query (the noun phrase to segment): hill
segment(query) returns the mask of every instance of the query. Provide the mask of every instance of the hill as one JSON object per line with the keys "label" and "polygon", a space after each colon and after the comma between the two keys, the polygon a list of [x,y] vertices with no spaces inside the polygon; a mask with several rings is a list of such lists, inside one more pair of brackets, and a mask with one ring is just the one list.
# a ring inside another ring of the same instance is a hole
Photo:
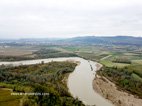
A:
{"label": "hill", "polygon": [[64,40],[61,41],[65,43],[80,44],[103,44],[112,45],[110,44],[117,45],[131,45],[142,46],[142,37],[138,37],[126,36],[120,36],[108,37],[104,37],[90,36],[87,36],[83,37],[77,37],[71,38]]}
{"label": "hill", "polygon": [[107,37],[90,36],[85,36],[83,37],[64,38],[52,38],[54,39],[48,38],[29,38],[23,39],[11,40],[7,39],[9,40],[0,40],[0,45],[9,45],[7,46],[15,45],[19,45],[19,46],[27,44],[25,45],[68,45],[83,44],[81,45],[85,44],[94,45],[94,44],[103,45],[129,45],[142,46],[142,37],[138,37],[126,36],[115,36],[111,37],[105,36]]}

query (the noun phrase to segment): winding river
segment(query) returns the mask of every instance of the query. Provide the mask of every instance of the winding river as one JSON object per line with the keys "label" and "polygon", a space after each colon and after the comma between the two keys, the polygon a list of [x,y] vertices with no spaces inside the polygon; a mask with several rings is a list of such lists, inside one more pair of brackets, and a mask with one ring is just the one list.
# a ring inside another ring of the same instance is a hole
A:
{"label": "winding river", "polygon": [[80,62],[73,72],[69,75],[68,81],[68,85],[69,91],[72,95],[74,98],[78,98],[79,100],[83,101],[84,104],[87,105],[105,106],[113,106],[112,103],[107,100],[101,96],[96,92],[94,90],[92,85],[94,77],[95,77],[96,69],[96,62],[86,60],[82,58],[76,57],[69,57],[67,58],[52,58],[46,59],[30,60],[21,61],[11,62],[0,62],[0,65],[4,64],[5,65],[15,65],[13,66],[24,65],[37,64],[42,62],[43,60],[45,64],[46,63],[53,61],[68,61],[66,60],[73,61],[78,61]]}

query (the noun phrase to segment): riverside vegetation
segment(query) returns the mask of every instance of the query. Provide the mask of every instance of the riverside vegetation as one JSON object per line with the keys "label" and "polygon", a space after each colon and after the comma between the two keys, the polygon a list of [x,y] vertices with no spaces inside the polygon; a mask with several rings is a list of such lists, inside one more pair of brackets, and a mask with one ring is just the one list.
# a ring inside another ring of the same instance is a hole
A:
{"label": "riverside vegetation", "polygon": [[142,98],[142,70],[141,72],[142,66],[140,65],[128,65],[130,66],[126,66],[122,68],[114,67],[108,67],[104,66],[101,70],[97,72],[99,75],[104,76],[109,79],[109,80],[113,82],[117,85],[118,85],[118,88],[122,90],[124,90],[128,92],[138,96],[140,98]]}
{"label": "riverside vegetation", "polygon": [[68,74],[74,70],[77,64],[65,61],[66,62],[52,62],[44,64],[43,62],[40,64],[31,65],[25,66],[27,65],[15,66],[4,66],[4,65],[0,67],[0,88],[9,88],[13,90],[12,92],[19,92],[26,93],[30,92],[41,93],[48,93],[48,95],[26,96],[28,95],[16,96],[7,96],[11,94],[10,93],[10,91],[8,91],[7,94],[4,90],[0,89],[0,92],[4,93],[2,95],[1,93],[0,104],[2,106],[9,106],[7,105],[14,106],[19,106],[20,104],[23,106],[70,106],[84,106],[82,102],[77,99],[74,99],[68,91],[68,89],[66,85],[66,81],[64,81]]}

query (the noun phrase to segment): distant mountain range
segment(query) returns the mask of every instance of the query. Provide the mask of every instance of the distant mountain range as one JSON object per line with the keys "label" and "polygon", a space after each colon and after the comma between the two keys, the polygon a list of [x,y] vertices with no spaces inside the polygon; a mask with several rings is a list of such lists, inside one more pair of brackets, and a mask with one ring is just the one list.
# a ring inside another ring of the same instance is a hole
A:
{"label": "distant mountain range", "polygon": [[102,45],[100,44],[105,45],[131,45],[142,46],[142,37],[138,37],[126,36],[122,36],[106,37],[90,36],[86,36],[82,37],[78,37],[62,39],[57,39],[41,38],[37,39],[39,38],[33,38],[33,39],[31,38],[15,40],[0,40],[0,44],[1,42],[4,43],[8,43],[23,44],[48,44],[63,45],[70,44],[68,45],[72,44],[70,45],[79,44],[77,45],[82,44],[87,44],[91,45],[95,44]]}
{"label": "distant mountain range", "polygon": [[142,37],[138,37],[126,36],[120,36],[108,37],[104,37],[90,36],[87,36],[83,37],[76,37],[63,40],[61,41],[65,43],[81,44],[105,44],[112,45],[110,44],[117,45],[133,45],[142,46]]}

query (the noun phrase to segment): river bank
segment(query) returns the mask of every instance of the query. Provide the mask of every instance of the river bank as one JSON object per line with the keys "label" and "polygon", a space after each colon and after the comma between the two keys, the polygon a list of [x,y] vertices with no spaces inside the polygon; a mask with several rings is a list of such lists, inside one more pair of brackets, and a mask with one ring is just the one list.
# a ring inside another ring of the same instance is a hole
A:
{"label": "river bank", "polygon": [[46,63],[54,61],[60,62],[63,61],[72,61],[79,62],[79,63],[76,67],[74,71],[67,76],[69,78],[65,78],[63,81],[67,82],[67,86],[69,90],[69,91],[74,98],[78,98],[81,101],[86,105],[93,106],[91,105],[102,106],[112,106],[112,103],[111,103],[107,100],[101,96],[95,91],[94,90],[92,86],[92,83],[95,76],[96,72],[98,66],[96,62],[86,60],[82,58],[76,57],[70,57],[66,58],[51,58],[47,59],[29,60],[24,61],[6,62],[0,62],[0,65],[8,65],[12,66],[27,65],[37,64]]}
{"label": "river bank", "polygon": [[[105,98],[109,100],[116,106],[141,106],[142,104],[142,99],[140,99],[137,97],[133,95],[123,91],[117,88],[117,86],[106,78],[102,76],[99,76],[96,72],[96,76],[94,80],[93,81],[93,86],[94,90],[104,97]],[[101,65],[98,64],[97,67],[98,67],[97,70],[99,70],[101,66]]]}

